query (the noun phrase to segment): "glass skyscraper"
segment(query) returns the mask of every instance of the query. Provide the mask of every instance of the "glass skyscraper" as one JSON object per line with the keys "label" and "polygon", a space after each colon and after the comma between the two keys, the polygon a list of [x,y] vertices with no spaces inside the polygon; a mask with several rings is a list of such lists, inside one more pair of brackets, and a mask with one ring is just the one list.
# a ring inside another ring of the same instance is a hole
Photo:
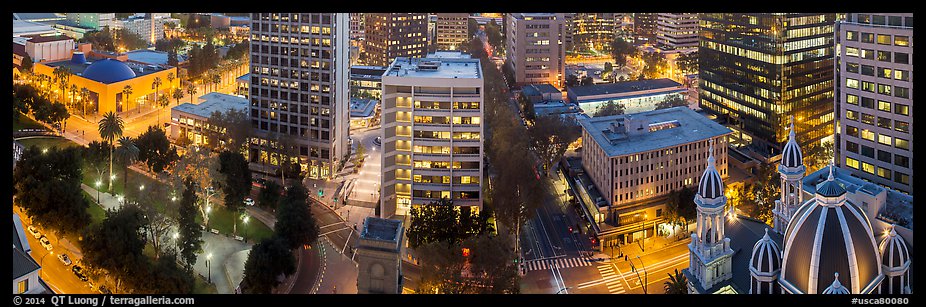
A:
{"label": "glass skyscraper", "polygon": [[833,135],[833,111],[834,29],[836,14],[773,13],[751,14],[727,13],[700,14],[699,65],[701,107],[710,113],[718,115],[734,132],[731,146],[747,146],[767,159],[778,155],[788,136],[789,117],[794,115],[797,138],[802,147]]}

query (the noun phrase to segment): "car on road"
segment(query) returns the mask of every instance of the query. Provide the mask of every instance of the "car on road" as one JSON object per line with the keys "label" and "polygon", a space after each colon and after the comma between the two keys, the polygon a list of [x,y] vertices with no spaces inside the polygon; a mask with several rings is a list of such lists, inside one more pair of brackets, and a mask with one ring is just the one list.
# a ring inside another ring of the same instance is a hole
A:
{"label": "car on road", "polygon": [[69,258],[67,254],[62,253],[58,255],[58,259],[66,266],[70,266],[72,263],[71,259]]}
{"label": "car on road", "polygon": [[82,267],[78,265],[74,265],[72,268],[72,271],[76,277],[83,281],[87,282],[88,280],[87,276],[83,273],[82,268]]}
{"label": "car on road", "polygon": [[251,198],[247,198],[244,200],[244,204],[248,206],[254,206],[255,204],[254,200]]}
{"label": "car on road", "polygon": [[373,141],[373,145],[374,144],[378,146],[381,146],[382,142],[381,137],[377,136]]}
{"label": "car on road", "polygon": [[41,233],[33,226],[31,224],[28,228],[29,233],[36,239],[38,239],[41,237]]}
{"label": "car on road", "polygon": [[47,237],[43,236],[39,239],[39,240],[42,246],[47,250],[52,250],[52,246],[50,242]]}
{"label": "car on road", "polygon": [[98,292],[101,294],[112,294],[112,292],[104,285],[100,285],[98,289]]}

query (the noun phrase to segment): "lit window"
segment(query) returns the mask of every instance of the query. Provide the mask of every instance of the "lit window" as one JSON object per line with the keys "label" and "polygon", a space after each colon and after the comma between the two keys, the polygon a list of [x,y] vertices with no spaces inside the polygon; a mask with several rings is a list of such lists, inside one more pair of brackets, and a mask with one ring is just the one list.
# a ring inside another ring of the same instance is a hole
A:
{"label": "lit window", "polygon": [[864,140],[874,141],[874,132],[871,131],[867,129],[862,129],[861,132],[861,138],[866,139]]}
{"label": "lit window", "polygon": [[882,111],[889,112],[891,111],[891,103],[886,101],[880,101],[879,99],[878,104],[878,109]]}
{"label": "lit window", "polygon": [[847,78],[846,81],[846,87],[856,89],[860,88],[859,87],[859,82],[857,79]]}
{"label": "lit window", "polygon": [[895,171],[894,174],[894,181],[900,183],[909,185],[910,183],[909,175],[899,172]]}
{"label": "lit window", "polygon": [[846,157],[846,166],[856,169],[859,169],[859,161],[855,159],[848,157]]}
{"label": "lit window", "polygon": [[894,139],[895,143],[894,145],[897,149],[898,148],[906,150],[909,150],[909,141],[905,139],[897,138]]}
{"label": "lit window", "polygon": [[891,174],[889,169],[883,168],[878,168],[877,173],[878,176],[887,179],[891,179]]}
{"label": "lit window", "polygon": [[899,46],[909,46],[909,40],[907,36],[903,36],[895,35],[894,38],[894,45]]}
{"label": "lit window", "polygon": [[859,101],[858,103],[859,98],[857,95],[847,94],[846,97],[846,103],[854,105],[858,105]]}
{"label": "lit window", "polygon": [[861,170],[870,174],[874,174],[875,169],[873,165],[865,162],[861,162]]}
{"label": "lit window", "polygon": [[878,137],[878,142],[885,145],[890,145],[891,143],[891,139],[893,139],[889,136],[881,134],[879,134]]}

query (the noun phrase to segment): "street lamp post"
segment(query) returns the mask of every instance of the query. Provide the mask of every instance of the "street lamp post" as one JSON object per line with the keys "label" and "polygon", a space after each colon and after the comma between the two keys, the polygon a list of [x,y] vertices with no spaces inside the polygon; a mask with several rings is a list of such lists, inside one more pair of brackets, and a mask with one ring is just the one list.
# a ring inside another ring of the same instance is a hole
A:
{"label": "street lamp post", "polygon": [[97,190],[97,203],[100,204],[100,193],[99,189],[100,189],[102,183],[100,178],[100,180],[95,181],[95,186]]}
{"label": "street lamp post", "polygon": [[212,253],[209,253],[206,258],[206,262],[208,274],[208,282],[211,283],[211,269],[210,262],[212,257]]}
{"label": "street lamp post", "polygon": [[648,278],[648,274],[645,268],[645,265],[639,255],[636,257],[640,262],[641,266],[643,267],[644,273],[644,279],[642,287],[644,294],[648,294],[647,289]]}
{"label": "street lamp post", "polygon": [[244,236],[247,237],[247,225],[249,220],[249,216],[245,216],[243,219],[244,227]]}
{"label": "street lamp post", "polygon": [[[51,255],[55,253],[53,251],[49,251],[46,255],[41,258],[40,263],[43,268],[44,266],[44,261],[45,257],[48,257],[46,256]],[[41,273],[44,273],[44,269],[43,272]]]}

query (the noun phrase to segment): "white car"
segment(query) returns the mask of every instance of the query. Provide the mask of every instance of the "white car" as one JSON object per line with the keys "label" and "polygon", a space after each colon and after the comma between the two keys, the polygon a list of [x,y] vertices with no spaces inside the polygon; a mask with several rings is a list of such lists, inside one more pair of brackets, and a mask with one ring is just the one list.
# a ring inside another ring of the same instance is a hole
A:
{"label": "white car", "polygon": [[251,198],[247,198],[244,200],[244,204],[248,206],[254,206],[255,204],[254,200]]}
{"label": "white car", "polygon": [[39,240],[42,246],[47,250],[52,250],[52,246],[48,238],[43,236]]}
{"label": "white car", "polygon": [[68,266],[72,264],[72,262],[67,255],[63,253],[58,255],[58,259],[66,266]]}
{"label": "white car", "polygon": [[41,237],[41,233],[33,226],[30,225],[28,228],[29,233],[36,239],[38,239]]}

